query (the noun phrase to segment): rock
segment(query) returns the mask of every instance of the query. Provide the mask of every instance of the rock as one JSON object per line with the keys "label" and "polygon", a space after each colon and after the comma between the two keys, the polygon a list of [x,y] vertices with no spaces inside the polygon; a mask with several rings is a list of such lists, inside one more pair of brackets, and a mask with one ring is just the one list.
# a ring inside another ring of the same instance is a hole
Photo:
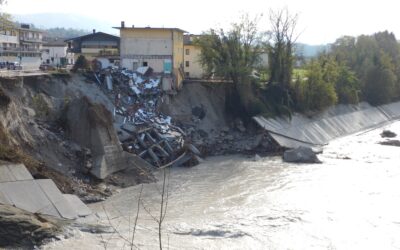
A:
{"label": "rock", "polygon": [[398,140],[387,140],[389,141],[384,141],[379,143],[379,144],[384,145],[391,146],[395,146],[400,147],[400,141]]}
{"label": "rock", "polygon": [[234,136],[232,135],[228,135],[224,138],[229,141],[233,141],[234,140]]}
{"label": "rock", "polygon": [[200,156],[201,154],[201,153],[195,146],[191,144],[187,144],[187,148],[194,154]]}
{"label": "rock", "polygon": [[30,117],[35,117],[36,115],[36,113],[34,109],[28,107],[24,107],[23,110],[25,114],[26,115]]}
{"label": "rock", "polygon": [[397,136],[397,134],[389,130],[382,130],[384,131],[380,134],[382,138],[392,138]]}
{"label": "rock", "polygon": [[306,163],[321,163],[316,154],[311,148],[307,147],[300,146],[299,148],[287,150],[285,151],[283,156],[283,160],[287,162]]}
{"label": "rock", "polygon": [[238,119],[235,120],[235,125],[236,129],[237,129],[241,132],[243,133],[246,132],[246,129],[243,124],[242,120]]}
{"label": "rock", "polygon": [[203,119],[205,117],[206,113],[206,112],[203,106],[201,104],[200,108],[199,106],[197,106],[193,108],[192,109],[192,115],[198,118],[199,119]]}
{"label": "rock", "polygon": [[223,132],[228,133],[230,131],[229,127],[225,126],[220,130]]}
{"label": "rock", "polygon": [[263,134],[260,134],[256,136],[254,140],[253,148],[256,148],[261,145],[264,137]]}
{"label": "rock", "polygon": [[262,160],[262,158],[257,154],[255,155],[253,160],[256,162],[258,162]]}
{"label": "rock", "polygon": [[61,227],[66,223],[55,219],[50,217],[30,213],[21,209],[6,205],[0,205],[0,247],[29,247],[33,248],[33,246],[42,244],[44,240],[56,237],[61,231]]}
{"label": "rock", "polygon": [[204,138],[208,137],[208,133],[205,131],[201,129],[200,129],[197,131],[200,136]]}
{"label": "rock", "polygon": [[[121,128],[122,129],[126,130],[124,131],[129,131],[130,133],[134,133],[138,130],[137,129],[134,125],[129,123],[126,123],[122,125]],[[119,126],[118,124],[114,124],[114,127],[116,127],[116,129],[120,129],[117,127]]]}

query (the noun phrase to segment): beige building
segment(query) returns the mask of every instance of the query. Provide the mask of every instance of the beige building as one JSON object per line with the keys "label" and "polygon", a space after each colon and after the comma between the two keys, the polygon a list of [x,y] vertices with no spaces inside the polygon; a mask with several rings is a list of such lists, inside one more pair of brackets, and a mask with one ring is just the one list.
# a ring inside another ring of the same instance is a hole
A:
{"label": "beige building", "polygon": [[10,21],[2,19],[0,23],[0,61],[13,63],[17,62],[21,64],[24,69],[38,69],[40,65],[41,52],[42,46],[42,31],[35,29],[31,28],[29,24],[21,24],[21,25],[13,23]]}
{"label": "beige building", "polygon": [[176,88],[180,89],[184,76],[183,35],[186,32],[177,28],[161,28],[139,27],[125,27],[125,23],[121,21],[121,27],[115,27],[120,30],[120,40],[121,38],[120,48],[121,66],[131,70],[135,70],[139,67],[144,66],[148,66],[152,68],[155,73],[172,74]]}
{"label": "beige building", "polygon": [[185,77],[188,78],[203,78],[205,72],[200,62],[200,57],[201,51],[200,47],[195,44],[194,40],[200,36],[192,35],[185,35],[184,38],[184,67]]}

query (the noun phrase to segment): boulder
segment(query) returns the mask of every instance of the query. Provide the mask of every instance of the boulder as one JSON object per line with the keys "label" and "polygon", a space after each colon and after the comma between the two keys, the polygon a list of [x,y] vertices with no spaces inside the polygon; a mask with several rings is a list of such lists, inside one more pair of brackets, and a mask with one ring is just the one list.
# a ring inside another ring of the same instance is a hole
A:
{"label": "boulder", "polygon": [[47,216],[30,213],[24,210],[8,205],[0,205],[0,247],[28,247],[32,248],[36,245],[40,245],[44,240],[56,237],[61,231],[62,224],[67,223]]}
{"label": "boulder", "polygon": [[262,161],[262,158],[257,154],[256,153],[253,159],[253,161],[258,162]]}
{"label": "boulder", "polygon": [[379,144],[384,145],[391,146],[395,146],[400,147],[400,141],[398,140],[387,140],[389,141],[384,141],[379,143]]}
{"label": "boulder", "polygon": [[309,147],[305,147],[301,146],[299,148],[287,150],[284,152],[283,159],[286,162],[305,163],[321,163],[321,162],[318,158],[316,153]]}
{"label": "boulder", "polygon": [[389,130],[382,130],[384,131],[380,134],[382,138],[392,138],[397,136],[397,134]]}

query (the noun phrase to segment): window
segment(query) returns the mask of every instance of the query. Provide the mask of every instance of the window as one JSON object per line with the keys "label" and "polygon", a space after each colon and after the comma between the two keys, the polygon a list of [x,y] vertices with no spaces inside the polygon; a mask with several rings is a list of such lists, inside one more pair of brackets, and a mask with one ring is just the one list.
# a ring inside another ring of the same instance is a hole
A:
{"label": "window", "polygon": [[186,49],[185,53],[186,55],[190,55],[190,49]]}
{"label": "window", "polygon": [[188,67],[189,67],[189,61],[185,61],[185,66]]}
{"label": "window", "polygon": [[148,62],[143,62],[142,66],[145,67],[147,67],[148,66]]}
{"label": "window", "polygon": [[189,78],[190,74],[189,72],[185,72],[185,77]]}

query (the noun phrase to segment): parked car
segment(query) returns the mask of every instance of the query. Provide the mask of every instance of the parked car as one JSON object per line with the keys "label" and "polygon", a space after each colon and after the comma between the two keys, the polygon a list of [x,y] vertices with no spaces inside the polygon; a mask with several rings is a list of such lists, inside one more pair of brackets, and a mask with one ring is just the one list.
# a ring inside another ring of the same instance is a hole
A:
{"label": "parked car", "polygon": [[7,69],[10,70],[22,70],[22,67],[19,62],[11,62],[7,64]]}
{"label": "parked car", "polygon": [[55,68],[54,66],[47,64],[44,63],[40,65],[39,69],[44,71],[49,70],[54,70]]}

